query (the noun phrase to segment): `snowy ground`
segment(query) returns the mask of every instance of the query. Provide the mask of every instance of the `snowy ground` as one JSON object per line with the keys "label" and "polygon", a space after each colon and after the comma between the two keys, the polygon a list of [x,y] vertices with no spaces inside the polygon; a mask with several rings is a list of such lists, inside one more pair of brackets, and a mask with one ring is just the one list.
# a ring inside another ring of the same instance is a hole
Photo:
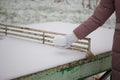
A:
{"label": "snowy ground", "polygon": [[[31,24],[35,23],[50,22],[58,21],[63,22],[67,22],[80,24],[81,23],[89,17],[93,12],[96,6],[95,0],[92,0],[91,3],[91,9],[88,8],[88,0],[83,0],[85,1],[84,4],[85,6],[83,7],[82,0],[63,0],[63,2],[55,2],[55,0],[0,0],[0,22],[16,24]],[[114,26],[115,22],[115,17],[113,16],[110,20],[109,19],[104,27],[108,27],[110,28]]]}

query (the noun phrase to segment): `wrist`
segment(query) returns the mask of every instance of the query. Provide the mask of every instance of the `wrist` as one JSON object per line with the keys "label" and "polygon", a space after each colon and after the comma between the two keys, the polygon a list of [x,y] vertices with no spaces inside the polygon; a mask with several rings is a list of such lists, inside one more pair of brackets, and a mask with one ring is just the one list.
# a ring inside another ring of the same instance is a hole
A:
{"label": "wrist", "polygon": [[73,42],[76,42],[78,39],[76,35],[75,36],[74,32],[71,33],[67,35],[72,39]]}

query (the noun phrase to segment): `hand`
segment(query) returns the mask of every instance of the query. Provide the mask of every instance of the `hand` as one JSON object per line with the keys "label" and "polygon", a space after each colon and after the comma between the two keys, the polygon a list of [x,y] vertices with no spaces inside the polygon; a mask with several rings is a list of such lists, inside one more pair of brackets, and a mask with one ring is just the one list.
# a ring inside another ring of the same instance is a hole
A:
{"label": "hand", "polygon": [[64,36],[60,35],[55,36],[55,38],[53,40],[54,45],[58,47],[65,48],[71,47],[69,46],[74,42],[78,40],[78,39],[74,33],[72,33]]}

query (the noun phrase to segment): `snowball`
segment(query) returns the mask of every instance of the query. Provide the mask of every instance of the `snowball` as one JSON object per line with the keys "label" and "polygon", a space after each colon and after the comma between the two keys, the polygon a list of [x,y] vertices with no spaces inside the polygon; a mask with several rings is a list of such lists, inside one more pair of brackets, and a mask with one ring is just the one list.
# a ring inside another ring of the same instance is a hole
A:
{"label": "snowball", "polygon": [[53,41],[54,45],[63,46],[65,46],[67,41],[65,36],[58,35],[56,36],[55,37]]}

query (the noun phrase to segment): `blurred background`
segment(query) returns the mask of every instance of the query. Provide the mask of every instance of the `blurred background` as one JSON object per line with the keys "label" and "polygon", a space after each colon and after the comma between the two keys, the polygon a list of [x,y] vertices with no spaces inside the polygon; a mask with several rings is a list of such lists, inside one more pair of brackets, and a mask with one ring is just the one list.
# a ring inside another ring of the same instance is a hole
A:
{"label": "blurred background", "polygon": [[[47,22],[57,22],[55,21],[64,22],[68,22],[72,23],[79,24],[86,20],[89,16],[91,16],[97,5],[99,4],[100,0],[0,0],[0,23],[18,24],[31,24]],[[114,13],[113,15],[106,23],[103,27],[112,28],[114,28],[115,20]],[[112,25],[114,26],[111,26]]]}

